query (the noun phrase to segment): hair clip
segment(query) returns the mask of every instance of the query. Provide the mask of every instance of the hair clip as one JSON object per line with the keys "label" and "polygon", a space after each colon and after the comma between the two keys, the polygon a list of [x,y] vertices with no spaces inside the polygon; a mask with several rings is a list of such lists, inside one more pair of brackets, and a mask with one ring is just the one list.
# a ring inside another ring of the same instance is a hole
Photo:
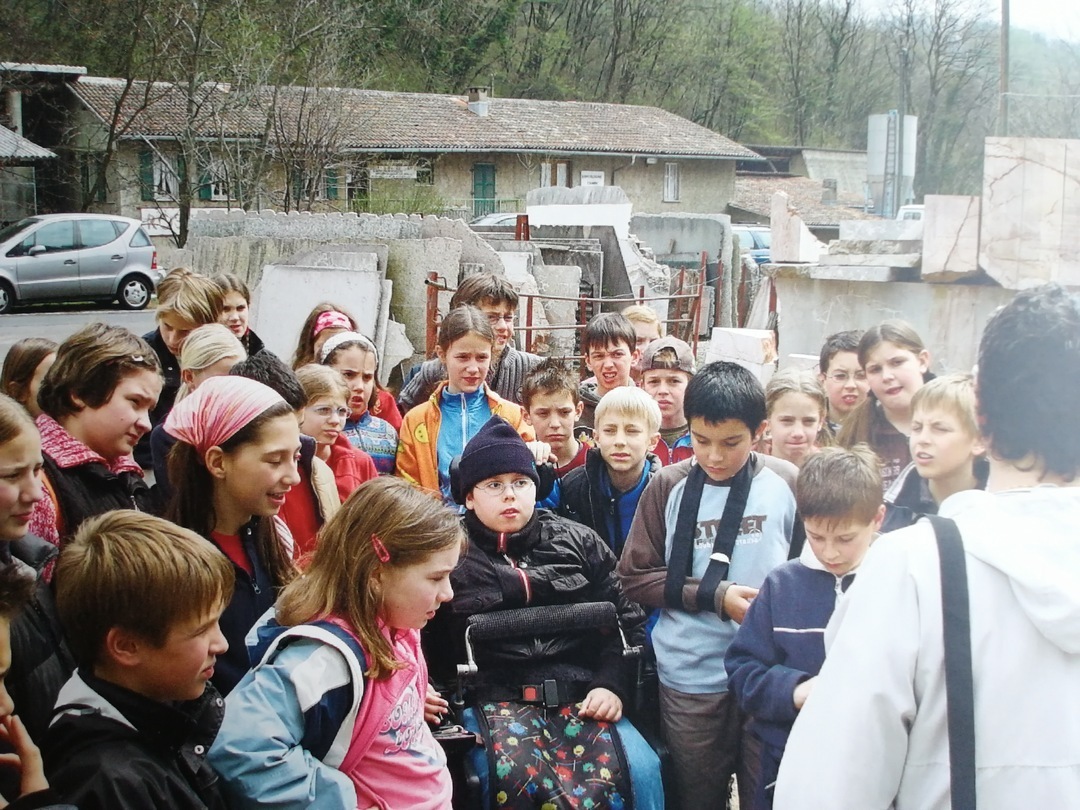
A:
{"label": "hair clip", "polygon": [[389,562],[390,558],[390,554],[383,542],[374,532],[371,536],[371,543],[379,560],[384,564]]}

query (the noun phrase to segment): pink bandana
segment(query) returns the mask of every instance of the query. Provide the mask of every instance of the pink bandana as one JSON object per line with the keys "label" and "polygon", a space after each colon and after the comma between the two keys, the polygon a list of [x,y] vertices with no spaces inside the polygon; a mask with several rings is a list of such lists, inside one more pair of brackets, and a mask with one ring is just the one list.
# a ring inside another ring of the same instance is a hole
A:
{"label": "pink bandana", "polygon": [[346,315],[340,312],[334,311],[328,311],[322,313],[317,317],[313,331],[313,338],[326,329],[335,328],[350,330],[354,328],[352,323]]}
{"label": "pink bandana", "polygon": [[193,392],[175,405],[164,422],[165,431],[180,441],[193,445],[202,457],[210,447],[221,445],[261,414],[284,399],[270,388],[256,381],[236,376],[223,376],[207,379]]}

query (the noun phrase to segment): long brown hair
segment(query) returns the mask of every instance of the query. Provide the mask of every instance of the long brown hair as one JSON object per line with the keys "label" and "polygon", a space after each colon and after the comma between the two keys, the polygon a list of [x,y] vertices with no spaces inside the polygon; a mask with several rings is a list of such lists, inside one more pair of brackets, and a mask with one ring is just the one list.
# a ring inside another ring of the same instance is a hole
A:
{"label": "long brown hair", "polygon": [[[387,476],[371,480],[360,486],[321,530],[318,545],[304,574],[284,589],[277,603],[277,620],[281,625],[292,626],[333,615],[348,621],[357,634],[368,657],[367,677],[374,679],[385,677],[403,665],[394,658],[390,644],[379,630],[378,619],[383,602],[375,574],[383,567],[408,567],[422,562],[432,554],[453,547],[463,548],[466,541],[458,516],[430,494],[397,478]],[[372,537],[377,537],[390,558],[384,563],[377,554]]]}
{"label": "long brown hair", "polygon": [[46,357],[56,353],[58,346],[56,342],[46,338],[30,337],[19,341],[12,345],[5,358],[0,376],[0,391],[26,406],[30,391],[30,385],[37,368]]}
{"label": "long brown hair", "polygon": [[[858,360],[864,371],[870,354],[883,343],[887,342],[912,352],[917,355],[926,350],[925,345],[913,327],[905,321],[897,319],[889,319],[863,332],[858,347]],[[848,416],[837,436],[836,443],[841,446],[850,449],[859,444],[867,444],[872,446],[872,435],[875,422],[880,418],[876,396],[871,389],[864,401]]]}
{"label": "long brown hair", "polygon": [[[216,520],[213,508],[214,480],[197,449],[185,442],[177,442],[170,450],[167,461],[169,478],[173,492],[165,514],[167,519],[208,539]],[[266,566],[276,587],[282,587],[292,580],[296,573],[296,569],[277,532],[272,518],[264,517],[259,520],[255,535],[256,551]],[[286,415],[293,416],[295,412],[283,401],[269,408],[220,445],[223,452],[230,453],[244,445],[258,441],[261,428],[272,420]]]}
{"label": "long brown hair", "polygon": [[315,337],[314,329],[319,316],[326,312],[339,312],[349,320],[352,331],[357,331],[357,321],[351,314],[338,305],[327,302],[321,302],[314,307],[302,324],[297,345],[292,361],[292,368],[295,370],[306,364],[318,362],[314,352]]}

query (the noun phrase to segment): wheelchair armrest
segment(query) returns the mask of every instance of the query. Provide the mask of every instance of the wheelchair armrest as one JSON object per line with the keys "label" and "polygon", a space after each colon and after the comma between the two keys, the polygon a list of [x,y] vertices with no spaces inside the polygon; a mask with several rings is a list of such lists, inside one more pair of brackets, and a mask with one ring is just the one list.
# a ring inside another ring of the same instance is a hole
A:
{"label": "wheelchair armrest", "polygon": [[613,629],[618,626],[618,616],[614,605],[609,602],[593,602],[577,604],[542,606],[490,612],[471,616],[466,622],[471,640],[482,641],[565,632],[576,632],[607,628]]}

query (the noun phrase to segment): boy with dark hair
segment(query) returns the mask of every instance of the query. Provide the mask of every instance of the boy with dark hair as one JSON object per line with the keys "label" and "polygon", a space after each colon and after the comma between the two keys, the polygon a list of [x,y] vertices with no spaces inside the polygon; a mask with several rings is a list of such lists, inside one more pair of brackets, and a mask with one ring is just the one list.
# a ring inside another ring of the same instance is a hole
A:
{"label": "boy with dark hair", "polygon": [[819,377],[826,391],[829,401],[828,424],[834,435],[848,415],[865,400],[869,391],[869,385],[858,358],[858,347],[862,332],[855,330],[837,332],[827,337],[820,351],[819,364]]}
{"label": "boy with dark hair", "polygon": [[[1056,283],[1023,291],[990,318],[978,349],[977,409],[990,467],[987,489],[958,492],[940,503],[938,527],[956,529],[966,575],[971,669],[975,688],[971,710],[976,748],[971,772],[980,807],[1080,807],[1080,744],[1070,719],[1080,714],[1080,585],[1080,550],[1075,531],[1080,522],[1080,431],[1071,429],[1080,395],[1080,311],[1074,298]],[[946,698],[943,596],[954,584],[959,566],[948,566],[950,581],[943,583],[941,553],[930,521],[923,521],[878,539],[860,568],[858,585],[841,601],[829,625],[827,656],[814,690],[790,736],[777,783],[776,808],[950,807],[953,744],[970,738],[952,736]]]}
{"label": "boy with dark hair", "polygon": [[48,775],[57,792],[83,810],[122,810],[126,808],[222,808],[226,806],[206,755],[224,716],[224,702],[210,682],[216,658],[228,649],[217,622],[231,595],[235,578],[228,559],[203,538],[164,520],[129,510],[120,510],[86,521],[62,555],[57,571],[57,605],[79,668],[60,692],[57,712],[47,734],[43,748]]}
{"label": "boy with dark hair", "polygon": [[810,692],[825,657],[824,630],[838,600],[855,579],[855,572],[880,529],[884,512],[879,459],[865,444],[849,450],[831,446],[810,457],[799,472],[796,488],[797,507],[805,525],[807,541],[798,559],[787,561],[768,574],[724,658],[731,691],[749,718],[745,731],[742,768],[738,777],[741,791],[750,795],[751,803],[740,810],[767,810],[772,807],[772,791],[790,729]]}
{"label": "boy with dark hair", "polygon": [[534,429],[537,441],[547,443],[555,457],[555,476],[560,478],[585,463],[586,453],[591,444],[585,431],[575,436],[575,425],[583,410],[576,382],[564,363],[557,358],[547,358],[535,367],[526,377],[522,387],[522,404],[526,420]]}
{"label": "boy with dark hair", "polygon": [[729,781],[738,765],[742,716],[729,690],[722,659],[750,603],[768,572],[787,558],[796,513],[794,489],[797,468],[789,462],[751,452],[766,425],[765,395],[760,383],[750,371],[734,363],[720,361],[700,369],[688,385],[683,406],[689,423],[694,458],[663,468],[646,487],[617,569],[628,596],[646,607],[663,609],[652,635],[660,684],[661,727],[672,754],[682,809],[725,807]]}
{"label": "boy with dark hair", "polygon": [[695,362],[691,346],[676,337],[666,337],[647,344],[641,362],[641,383],[644,390],[657,401],[661,412],[660,439],[654,450],[661,464],[665,466],[691,457],[693,453],[688,426],[683,407],[686,388],[695,371]]}
{"label": "boy with dark hair", "polygon": [[660,410],[656,402],[640,389],[626,386],[608,393],[597,406],[594,436],[597,446],[588,450],[585,464],[559,481],[558,513],[590,527],[600,535],[617,556],[621,553],[641,496],[645,487],[662,465],[652,451],[659,439]]}
{"label": "boy with dark hair", "polygon": [[637,336],[632,323],[621,313],[608,312],[595,315],[587,324],[581,337],[581,349],[587,366],[594,376],[583,381],[579,387],[579,395],[584,405],[580,423],[589,428],[593,427],[595,409],[597,404],[604,395],[615,388],[634,384],[631,378],[631,368],[639,356],[636,346]]}
{"label": "boy with dark hair", "polygon": [[[475,306],[487,316],[496,335],[486,385],[504,399],[522,405],[521,389],[525,376],[542,360],[539,356],[518,350],[511,345],[518,304],[518,294],[505,276],[487,272],[471,274],[460,283],[451,300],[448,312],[464,305]],[[402,388],[398,401],[402,414],[429,399],[439,382],[448,379],[445,364],[436,357],[424,362]]]}

